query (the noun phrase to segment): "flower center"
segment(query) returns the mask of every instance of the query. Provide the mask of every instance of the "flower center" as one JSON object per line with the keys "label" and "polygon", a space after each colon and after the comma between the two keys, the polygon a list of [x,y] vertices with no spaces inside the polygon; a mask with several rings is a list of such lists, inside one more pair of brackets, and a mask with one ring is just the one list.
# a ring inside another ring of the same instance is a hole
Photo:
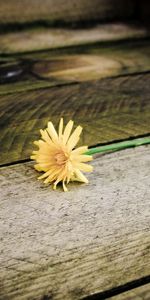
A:
{"label": "flower center", "polygon": [[61,166],[65,164],[67,162],[68,158],[68,156],[63,152],[59,153],[58,152],[55,156],[56,163]]}

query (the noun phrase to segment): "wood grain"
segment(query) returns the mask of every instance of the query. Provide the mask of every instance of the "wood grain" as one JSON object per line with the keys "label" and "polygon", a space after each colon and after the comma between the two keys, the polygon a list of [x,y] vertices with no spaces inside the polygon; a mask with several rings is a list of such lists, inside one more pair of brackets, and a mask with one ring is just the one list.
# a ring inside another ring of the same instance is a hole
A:
{"label": "wood grain", "polygon": [[150,221],[149,204],[150,192],[149,185],[150,147],[148,146],[118,152],[100,157],[93,162],[94,172],[89,175],[89,185],[75,184],[70,184],[70,191],[66,193],[62,192],[61,186],[57,191],[52,191],[50,187],[46,187],[42,182],[37,181],[37,173],[32,167],[32,163],[21,164],[9,167],[1,168],[1,191],[0,214],[1,242],[0,246],[1,252],[0,276],[1,280],[0,299],[15,300],[70,299],[81,299],[87,296],[102,292],[149,275],[150,251]]}
{"label": "wood grain", "polygon": [[15,57],[13,55],[6,57],[0,56],[0,95],[20,91],[34,90],[40,88],[62,85],[73,82],[79,82],[98,79],[112,76],[121,75],[139,72],[146,72],[150,70],[150,60],[149,56],[150,50],[150,45],[149,41],[143,40],[141,41],[137,41],[132,44],[128,42],[118,45],[109,45],[101,47],[101,45],[91,45],[85,46],[81,45],[76,47],[46,51],[35,53],[22,54]]}
{"label": "wood grain", "polygon": [[132,290],[121,294],[117,296],[111,297],[110,300],[149,300],[150,298],[150,284],[147,284],[138,288],[136,288]]}
{"label": "wood grain", "polygon": [[37,27],[34,29],[28,28],[21,31],[13,31],[6,34],[5,32],[0,34],[0,41],[1,39],[0,48],[0,53],[4,54],[13,53],[18,53],[30,51],[38,51],[44,49],[50,49],[81,45],[95,43],[99,42],[102,43],[106,42],[119,41],[127,39],[133,40],[134,39],[140,39],[144,38],[149,37],[149,31],[141,25],[142,26],[129,23],[119,22],[121,23],[99,24],[88,28],[49,28]]}
{"label": "wood grain", "polygon": [[63,116],[66,122],[71,118],[74,119],[76,124],[81,124],[84,128],[81,143],[89,145],[94,145],[98,143],[109,142],[118,139],[123,139],[139,135],[149,134],[150,128],[150,74],[143,74],[139,75],[129,76],[114,78],[109,78],[77,84],[41,89],[25,92],[16,93],[5,95],[1,95],[0,100],[0,110],[1,114],[0,127],[1,144],[0,151],[0,164],[10,163],[22,159],[30,158],[29,157],[33,148],[32,142],[39,138],[39,129],[44,128],[49,120],[52,120],[56,126],[61,116]]}
{"label": "wood grain", "polygon": [[52,24],[58,23],[79,22],[87,21],[108,20],[124,18],[128,18],[132,16],[134,12],[134,1],[128,0],[106,0],[108,1],[102,0],[66,0],[43,0],[45,1],[37,0],[24,0],[20,1],[16,0],[6,0],[8,1],[1,0],[0,15],[0,24],[13,23],[17,23],[38,21],[47,20]]}
{"label": "wood grain", "polygon": [[[58,51],[57,56],[53,53],[52,58],[48,57],[48,52],[45,56],[41,54],[41,60],[40,62],[40,54],[35,57],[39,59],[34,65],[33,68],[33,73],[37,74],[38,76],[46,79],[50,78],[55,80],[74,81],[80,82],[95,79],[103,78],[112,76],[128,74],[132,73],[150,71],[150,59],[149,55],[150,51],[150,41],[139,41],[141,42],[128,43],[117,45],[111,46],[111,44],[106,46],[99,45],[91,47],[88,44],[85,48],[81,46],[80,51],[76,46],[71,52],[69,48],[67,54],[67,48],[65,52]],[[33,56],[29,55],[30,59]]]}

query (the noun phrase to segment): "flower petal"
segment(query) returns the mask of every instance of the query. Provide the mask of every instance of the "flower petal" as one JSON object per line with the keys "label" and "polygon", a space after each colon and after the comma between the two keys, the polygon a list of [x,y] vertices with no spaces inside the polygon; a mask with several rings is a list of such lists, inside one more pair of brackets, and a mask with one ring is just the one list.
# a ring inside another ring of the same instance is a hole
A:
{"label": "flower petal", "polygon": [[82,131],[82,127],[80,126],[78,126],[74,131],[70,137],[67,143],[68,150],[71,150],[75,147],[79,140],[80,135]]}
{"label": "flower petal", "polygon": [[35,164],[37,165],[34,165],[34,168],[38,171],[40,172],[43,171],[40,165],[39,164]]}
{"label": "flower petal", "polygon": [[60,119],[59,128],[59,138],[61,138],[63,130],[63,118]]}
{"label": "flower petal", "polygon": [[39,147],[45,144],[46,143],[42,140],[37,140],[39,141],[34,141],[34,144]]}
{"label": "flower petal", "polygon": [[55,149],[57,146],[52,140],[49,135],[47,131],[48,130],[42,130],[41,128],[40,132],[43,139],[52,149]]}
{"label": "flower petal", "polygon": [[71,119],[67,124],[64,131],[63,138],[63,142],[66,144],[71,133],[73,126],[74,123]]}
{"label": "flower petal", "polygon": [[86,155],[82,154],[84,155],[71,155],[71,158],[78,162],[86,162],[94,160],[92,159],[94,158],[90,155]]}
{"label": "flower petal", "polygon": [[38,177],[38,179],[43,179],[49,176],[52,172],[51,168],[50,170],[49,170],[45,173]]}
{"label": "flower petal", "polygon": [[57,185],[61,180],[62,182],[62,180],[59,176],[55,182],[54,181],[53,189],[56,190]]}
{"label": "flower petal", "polygon": [[82,146],[77,148],[73,150],[72,149],[72,154],[79,154],[79,155],[87,152],[88,148],[87,146]]}
{"label": "flower petal", "polygon": [[75,166],[75,167],[84,172],[89,172],[93,171],[93,166],[89,165],[90,164],[81,163],[79,162],[78,164],[78,162],[74,164]]}
{"label": "flower petal", "polygon": [[65,180],[63,180],[63,188],[66,193],[68,190],[65,184]]}
{"label": "flower petal", "polygon": [[88,180],[87,179],[80,170],[77,169],[74,171],[76,176],[77,176],[78,181],[85,182],[83,183],[88,183]]}
{"label": "flower petal", "polygon": [[64,169],[63,167],[59,172],[59,174],[56,181],[55,180],[53,188],[56,189],[57,184],[61,181],[66,180],[66,165]]}
{"label": "flower petal", "polygon": [[45,184],[50,183],[48,182],[53,182],[56,178],[59,172],[58,170],[57,172],[55,171],[51,173],[44,181]]}
{"label": "flower petal", "polygon": [[48,122],[48,126],[47,130],[51,138],[54,143],[58,143],[58,135],[55,129],[53,124],[51,123],[53,122]]}

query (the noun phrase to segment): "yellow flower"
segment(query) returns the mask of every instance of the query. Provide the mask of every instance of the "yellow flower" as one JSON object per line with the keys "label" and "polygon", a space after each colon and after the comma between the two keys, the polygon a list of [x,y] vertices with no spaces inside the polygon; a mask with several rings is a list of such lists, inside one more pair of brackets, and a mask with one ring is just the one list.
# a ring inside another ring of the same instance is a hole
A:
{"label": "yellow flower", "polygon": [[43,138],[33,143],[39,147],[38,151],[33,151],[31,158],[35,160],[38,163],[34,166],[36,170],[40,171],[44,171],[45,173],[37,179],[45,179],[43,183],[53,183],[53,188],[56,189],[57,184],[62,181],[64,191],[68,191],[67,190],[65,183],[70,183],[68,182],[74,180],[86,183],[88,183],[88,181],[81,171],[88,172],[92,171],[93,167],[90,165],[84,163],[92,160],[92,156],[83,154],[87,151],[88,147],[84,146],[74,149],[77,144],[79,140],[80,135],[82,131],[82,127],[80,126],[77,127],[71,135],[71,133],[73,126],[73,122],[71,119],[66,126],[63,132],[63,119],[61,118],[59,125],[59,131],[57,135],[57,133],[52,123],[53,122],[48,122],[48,127],[44,130],[40,130],[41,136]]}

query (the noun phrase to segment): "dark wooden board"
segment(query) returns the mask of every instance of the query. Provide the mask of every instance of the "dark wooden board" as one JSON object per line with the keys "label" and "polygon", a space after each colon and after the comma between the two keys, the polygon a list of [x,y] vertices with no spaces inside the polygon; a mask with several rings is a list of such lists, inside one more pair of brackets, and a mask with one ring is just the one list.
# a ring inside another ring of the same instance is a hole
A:
{"label": "dark wooden board", "polygon": [[38,88],[54,86],[67,83],[75,82],[79,82],[98,79],[112,76],[128,74],[132,73],[150,71],[150,42],[145,40],[140,41],[134,41],[134,43],[129,42],[111,45],[111,43],[107,45],[83,45],[62,49],[54,49],[50,51],[46,51],[24,54],[19,54],[15,56],[5,56],[7,57],[0,56],[0,95],[20,91],[34,90]]}
{"label": "dark wooden board", "polygon": [[110,142],[117,139],[123,139],[140,135],[148,134],[150,130],[150,74],[141,74],[137,75],[102,79],[100,80],[42,89],[37,89],[32,91],[8,94],[0,96],[0,110],[1,114],[0,129],[1,142],[0,153],[0,164],[11,163],[18,160],[29,158],[33,146],[32,142],[39,137],[39,129],[44,128],[49,120],[52,120],[56,126],[60,117],[63,116],[66,122],[70,119],[74,119],[75,123],[83,125],[84,129],[81,142],[91,146],[99,143]]}
{"label": "dark wooden board", "polygon": [[0,24],[17,23],[21,23],[37,21],[48,21],[52,24],[65,24],[69,22],[76,22],[104,20],[108,20],[126,18],[130,18],[134,13],[134,1],[128,0],[92,0],[94,1],[88,0],[43,0],[45,1],[37,0],[20,0],[22,1],[14,0],[1,0],[0,11]]}
{"label": "dark wooden board", "polygon": [[139,42],[135,45],[125,44],[125,45],[106,47],[85,47],[78,49],[78,47],[67,49],[62,52],[61,50],[49,51],[43,53],[25,54],[20,55],[16,58],[12,57],[0,58],[1,63],[0,80],[0,94],[5,94],[16,91],[22,91],[29,90],[41,87],[52,86],[74,81],[85,81],[93,79],[97,79],[110,76],[145,71],[150,71],[150,61],[149,57],[150,47],[150,43],[145,41],[146,42]]}
{"label": "dark wooden board", "polygon": [[150,2],[146,0],[140,1],[137,0],[137,16],[140,21],[144,24],[148,25],[148,29],[149,28],[150,20]]}

